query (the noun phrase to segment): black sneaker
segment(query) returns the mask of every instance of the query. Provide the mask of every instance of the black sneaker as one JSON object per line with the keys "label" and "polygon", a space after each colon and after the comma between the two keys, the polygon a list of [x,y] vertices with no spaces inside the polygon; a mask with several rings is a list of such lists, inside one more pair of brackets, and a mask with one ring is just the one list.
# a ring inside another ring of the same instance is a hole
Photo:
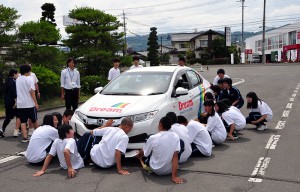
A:
{"label": "black sneaker", "polygon": [[236,132],[235,132],[231,135],[233,135],[233,137],[235,140],[238,139],[238,136]]}
{"label": "black sneaker", "polygon": [[30,141],[31,140],[27,137],[28,138],[23,138],[21,142],[24,143],[26,143]]}
{"label": "black sneaker", "polygon": [[4,132],[1,130],[0,131],[0,138],[4,138],[5,136]]}

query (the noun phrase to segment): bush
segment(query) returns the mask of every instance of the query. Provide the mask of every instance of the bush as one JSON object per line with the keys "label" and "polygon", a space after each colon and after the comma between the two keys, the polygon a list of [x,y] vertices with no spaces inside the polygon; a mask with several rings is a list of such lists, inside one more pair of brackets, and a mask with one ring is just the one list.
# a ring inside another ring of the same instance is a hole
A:
{"label": "bush", "polygon": [[32,69],[32,73],[33,71],[36,75],[39,81],[38,83],[40,92],[41,92],[41,97],[46,99],[55,96],[59,96],[60,90],[60,75],[59,75],[55,73],[51,70],[43,66],[33,66]]}
{"label": "bush", "polygon": [[203,65],[215,65],[226,64],[230,64],[230,58],[215,58],[217,59],[213,59],[205,60],[207,59],[202,59],[201,62]]}
{"label": "bush", "polygon": [[198,63],[201,64],[202,62],[200,61],[203,61],[199,58],[194,58],[190,60],[190,64],[194,64]]}
{"label": "bush", "polygon": [[99,82],[100,82],[100,85],[104,87],[108,82],[109,81],[105,78],[98,76],[86,76],[82,78],[81,79],[81,93],[84,94],[88,95],[93,94],[94,94],[94,90],[96,87],[96,83]]}

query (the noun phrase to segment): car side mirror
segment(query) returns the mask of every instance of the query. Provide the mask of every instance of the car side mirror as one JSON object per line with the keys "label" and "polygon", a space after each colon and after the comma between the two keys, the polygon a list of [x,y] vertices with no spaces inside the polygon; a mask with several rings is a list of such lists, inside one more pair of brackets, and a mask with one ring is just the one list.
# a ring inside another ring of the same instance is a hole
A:
{"label": "car side mirror", "polygon": [[94,93],[96,94],[103,90],[103,87],[98,87],[94,89]]}
{"label": "car side mirror", "polygon": [[100,82],[96,82],[96,87],[98,87],[96,88],[101,87],[101,83]]}
{"label": "car side mirror", "polygon": [[182,88],[183,87],[178,87],[176,90],[176,97],[183,96],[183,95],[187,95],[188,93],[188,89]]}

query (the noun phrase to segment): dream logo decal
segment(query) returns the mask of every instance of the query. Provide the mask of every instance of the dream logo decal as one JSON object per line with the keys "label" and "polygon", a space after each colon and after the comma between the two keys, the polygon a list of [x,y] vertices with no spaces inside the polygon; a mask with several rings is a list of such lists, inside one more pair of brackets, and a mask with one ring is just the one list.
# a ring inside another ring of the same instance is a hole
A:
{"label": "dream logo decal", "polygon": [[115,104],[110,107],[106,108],[93,107],[88,111],[95,111],[106,112],[117,113],[121,113],[124,108],[131,103],[118,103],[116,104]]}

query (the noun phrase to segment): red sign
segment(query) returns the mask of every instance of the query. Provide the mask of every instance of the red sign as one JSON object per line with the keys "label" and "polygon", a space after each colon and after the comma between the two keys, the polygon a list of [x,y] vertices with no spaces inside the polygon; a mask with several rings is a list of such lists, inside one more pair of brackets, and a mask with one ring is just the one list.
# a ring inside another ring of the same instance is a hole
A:
{"label": "red sign", "polygon": [[193,106],[193,101],[191,100],[184,102],[178,102],[179,108],[180,111],[191,107]]}
{"label": "red sign", "polygon": [[252,54],[252,49],[246,49],[245,52],[245,54]]}
{"label": "red sign", "polygon": [[300,32],[298,32],[297,35],[297,39],[300,39]]}

